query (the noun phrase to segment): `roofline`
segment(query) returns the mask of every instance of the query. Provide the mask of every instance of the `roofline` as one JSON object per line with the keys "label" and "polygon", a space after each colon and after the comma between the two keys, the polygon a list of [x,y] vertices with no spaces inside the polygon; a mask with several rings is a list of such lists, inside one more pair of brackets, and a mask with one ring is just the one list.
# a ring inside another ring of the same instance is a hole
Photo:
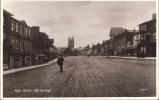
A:
{"label": "roofline", "polygon": [[140,24],[138,26],[151,22],[156,20],[157,19],[153,19],[148,21],[147,21]]}
{"label": "roofline", "polygon": [[6,10],[4,9],[3,8],[3,12],[6,12],[9,16],[13,16],[13,14],[12,14]]}
{"label": "roofline", "polygon": [[[120,34],[116,35],[114,38],[117,38],[126,33],[132,34],[133,33],[133,35],[136,35],[140,33],[135,31],[134,32],[129,32],[128,29],[127,32],[125,31]],[[126,29],[125,29],[126,30]],[[135,33],[135,34],[134,34]]]}
{"label": "roofline", "polygon": [[[28,26],[25,20],[18,20],[20,23],[25,25]],[[29,27],[30,27],[30,26],[29,25]]]}
{"label": "roofline", "polygon": [[109,36],[110,36],[112,29],[113,28],[121,28],[125,30],[123,27],[111,27],[110,33]]}

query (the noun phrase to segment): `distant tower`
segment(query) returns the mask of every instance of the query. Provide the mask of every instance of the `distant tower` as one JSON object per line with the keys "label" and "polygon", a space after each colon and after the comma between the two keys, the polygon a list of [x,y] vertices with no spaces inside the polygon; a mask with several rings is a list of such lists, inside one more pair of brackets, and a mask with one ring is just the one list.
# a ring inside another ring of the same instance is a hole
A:
{"label": "distant tower", "polygon": [[68,48],[72,48],[70,49],[74,48],[74,36],[70,37],[68,37]]}

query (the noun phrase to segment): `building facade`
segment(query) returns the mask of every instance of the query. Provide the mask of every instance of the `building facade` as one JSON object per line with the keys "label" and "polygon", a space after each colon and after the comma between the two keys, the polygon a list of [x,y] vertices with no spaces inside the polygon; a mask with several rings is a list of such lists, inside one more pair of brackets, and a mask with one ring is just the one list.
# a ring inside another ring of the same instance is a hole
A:
{"label": "building facade", "polygon": [[18,67],[31,66],[29,65],[40,64],[46,62],[49,60],[50,52],[49,50],[51,46],[53,46],[54,41],[51,38],[50,40],[48,36],[46,33],[42,32],[40,32],[40,28],[39,26],[35,26],[31,27],[27,25],[27,23],[23,20],[19,20],[13,17],[13,14],[12,14],[5,10],[3,10],[3,50],[3,58],[4,70]]}
{"label": "building facade", "polygon": [[109,55],[113,56],[114,54],[114,48],[115,46],[114,45],[115,37],[124,32],[125,30],[121,27],[112,27],[110,31],[109,37],[110,36],[109,44],[106,45],[108,45],[106,49],[106,53]]}
{"label": "building facade", "polygon": [[140,40],[140,44],[138,45],[138,49],[139,55],[137,56],[146,57],[144,56],[151,57],[155,57],[156,55],[156,18],[155,16],[157,15],[153,14],[152,20],[150,20],[146,22],[139,24],[139,28]]}
{"label": "building facade", "polygon": [[26,21],[21,21],[16,19],[12,17],[13,15],[7,11],[5,10],[3,10],[3,31],[4,35],[3,40],[3,64],[7,66],[8,67],[4,67],[4,69],[19,67],[24,66],[31,65],[31,51],[32,41],[31,30],[29,26],[24,22]]}
{"label": "building facade", "polygon": [[31,27],[31,32],[33,40],[32,47],[33,50],[31,51],[33,52],[32,55],[32,63],[35,64],[41,64],[46,62],[52,58],[50,54],[51,54],[52,51],[49,50],[53,45],[54,42],[53,39],[49,39],[49,37],[46,33],[42,32],[40,32],[40,27],[38,26],[35,26]]}
{"label": "building facade", "polygon": [[128,30],[124,29],[126,30],[122,33],[117,35],[114,39],[114,55],[117,56],[134,56],[134,52],[133,41],[133,37],[136,33],[137,35],[137,31],[133,30]]}

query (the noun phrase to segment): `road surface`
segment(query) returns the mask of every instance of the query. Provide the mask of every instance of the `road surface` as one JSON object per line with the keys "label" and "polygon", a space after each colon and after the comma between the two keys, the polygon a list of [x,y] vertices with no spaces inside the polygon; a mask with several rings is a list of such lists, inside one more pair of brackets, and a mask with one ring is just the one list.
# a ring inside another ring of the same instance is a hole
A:
{"label": "road surface", "polygon": [[98,56],[99,57],[93,57],[77,56],[72,57],[66,57],[64,64],[64,72],[62,73],[59,72],[59,67],[55,64],[47,66],[19,72],[13,74],[5,75],[3,83],[4,87],[4,97],[131,97],[156,96],[156,66],[155,68],[156,62],[152,60],[143,60],[121,59],[115,59]]}

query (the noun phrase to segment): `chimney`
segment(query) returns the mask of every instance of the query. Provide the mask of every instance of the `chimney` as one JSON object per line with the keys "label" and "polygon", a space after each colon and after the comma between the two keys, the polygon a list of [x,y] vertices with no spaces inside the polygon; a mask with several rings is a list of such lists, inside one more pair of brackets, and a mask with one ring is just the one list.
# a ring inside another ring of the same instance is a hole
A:
{"label": "chimney", "polygon": [[156,18],[156,13],[153,13],[152,16],[152,20],[155,20]]}

